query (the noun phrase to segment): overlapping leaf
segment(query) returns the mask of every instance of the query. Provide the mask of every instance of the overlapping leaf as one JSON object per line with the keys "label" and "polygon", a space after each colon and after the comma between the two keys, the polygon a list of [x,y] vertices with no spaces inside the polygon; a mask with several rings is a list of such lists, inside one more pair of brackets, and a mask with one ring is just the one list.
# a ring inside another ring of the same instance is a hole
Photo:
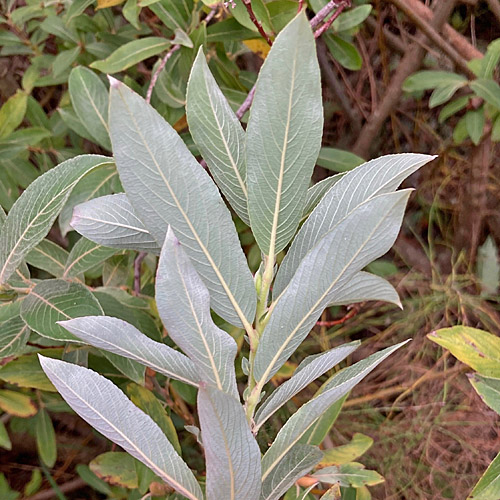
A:
{"label": "overlapping leaf", "polygon": [[161,318],[171,338],[190,358],[195,364],[201,379],[219,390],[238,397],[234,364],[237,346],[233,338],[214,324],[210,314],[210,297],[208,291],[176,237],[170,228],[167,234],[160,258],[156,280],[156,303]]}
{"label": "overlapping leaf", "polygon": [[203,494],[193,474],[175,450],[156,423],[136,406],[111,382],[93,371],[83,367],[39,356],[42,368],[66,401],[80,416],[105,436],[143,463],[178,492],[191,500],[203,500]]}
{"label": "overlapping leaf", "polygon": [[234,324],[249,327],[254,315],[256,306],[256,294],[251,274],[247,267],[229,211],[225,206],[215,185],[205,171],[196,161],[174,129],[150,106],[140,97],[115,80],[111,85],[110,128],[114,152],[121,180],[134,210],[157,241],[163,243],[168,225],[171,225],[210,292],[212,308],[225,319]]}
{"label": "overlapping leaf", "polygon": [[81,238],[73,247],[68,257],[63,275],[63,278],[69,278],[77,276],[82,273],[103,262],[114,254],[116,250],[112,248],[106,247],[92,241],[86,238]]}
{"label": "overlapping leaf", "polygon": [[311,329],[326,306],[331,303],[338,289],[342,287],[358,272],[369,263],[387,252],[392,245],[399,231],[406,204],[410,191],[404,191],[380,195],[365,202],[348,215],[315,246],[302,261],[290,283],[276,304],[260,340],[255,360],[255,378],[263,383],[270,379],[296,349]]}
{"label": "overlapping leaf", "polygon": [[268,56],[260,71],[247,130],[247,177],[249,200],[249,213],[252,229],[260,249],[267,255],[272,256],[284,248],[293,236],[301,219],[306,200],[306,193],[321,143],[323,116],[319,68],[316,56],[316,48],[311,28],[303,11],[278,35]]}
{"label": "overlapping leaf", "polygon": [[83,155],[71,159],[50,170],[32,183],[14,205],[9,213],[0,236],[0,284],[5,283],[20,264],[24,256],[45,237],[72,190],[81,178],[92,170],[106,164],[112,163],[111,158],[95,155]]}

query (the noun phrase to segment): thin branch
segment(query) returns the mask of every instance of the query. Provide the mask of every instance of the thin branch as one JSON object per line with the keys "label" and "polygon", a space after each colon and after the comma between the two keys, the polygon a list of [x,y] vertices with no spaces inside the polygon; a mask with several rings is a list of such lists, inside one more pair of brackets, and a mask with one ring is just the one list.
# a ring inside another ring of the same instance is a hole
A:
{"label": "thin branch", "polygon": [[333,23],[347,6],[348,6],[347,2],[344,2],[339,5],[337,9],[329,19],[319,28],[315,31],[314,36],[315,39],[319,38],[322,34],[328,30]]}
{"label": "thin branch", "polygon": [[269,46],[272,46],[272,42],[269,36],[265,31],[262,25],[258,19],[256,18],[255,14],[251,5],[251,0],[242,0],[242,1],[246,8],[249,15],[250,19],[252,22],[257,28],[261,36],[265,39]]}
{"label": "thin branch", "polygon": [[137,256],[134,261],[134,293],[139,296],[141,289],[141,269],[142,263],[145,258],[147,254],[146,252],[139,252]]}
{"label": "thin branch", "polygon": [[236,112],[236,116],[240,121],[246,112],[247,112],[251,105],[255,94],[256,88],[255,84],[250,91],[246,98],[240,107]]}
{"label": "thin branch", "polygon": [[180,49],[181,45],[177,44],[173,45],[163,58],[160,63],[158,67],[154,73],[152,77],[147,91],[146,100],[147,103],[150,103],[152,95],[152,93],[158,78],[161,72],[170,58],[176,51]]}

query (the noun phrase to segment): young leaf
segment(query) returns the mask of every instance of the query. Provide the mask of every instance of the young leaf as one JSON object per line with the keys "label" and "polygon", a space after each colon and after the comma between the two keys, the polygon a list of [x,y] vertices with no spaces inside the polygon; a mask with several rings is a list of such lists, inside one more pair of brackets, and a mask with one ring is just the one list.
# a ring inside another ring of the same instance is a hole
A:
{"label": "young leaf", "polygon": [[252,277],[240,246],[230,213],[224,204],[216,187],[201,165],[197,162],[173,128],[150,106],[140,97],[115,79],[111,86],[110,129],[114,152],[121,180],[134,210],[157,241],[162,244],[169,224],[176,233],[211,294],[211,307],[222,317],[233,324],[245,326],[247,330],[251,328],[256,306],[256,293]]}
{"label": "young leaf", "polygon": [[333,404],[352,389],[380,363],[407,342],[403,342],[374,354],[350,367],[343,370],[333,377],[327,387],[322,393],[303,405],[286,423],[281,429],[273,443],[262,459],[263,481],[268,477],[292,448],[305,434],[322,414]]}
{"label": "young leaf", "polygon": [[83,367],[40,356],[40,362],[44,371],[73,410],[105,436],[151,469],[163,480],[181,494],[192,500],[201,500],[203,496],[200,488],[193,474],[175,450],[156,423],[136,406],[111,382],[95,372]]}
{"label": "young leaf", "polygon": [[46,236],[59,212],[62,208],[73,188],[84,175],[94,169],[112,162],[108,157],[93,155],[84,155],[67,160],[36,179],[24,192],[11,209],[3,227],[0,237],[0,284],[5,283],[20,264],[24,256]]}
{"label": "young leaf", "polygon": [[77,342],[79,340],[59,326],[56,322],[83,316],[103,314],[102,308],[87,288],[83,285],[58,279],[40,281],[22,302],[21,309],[21,316],[31,329],[43,336],[56,340]]}
{"label": "young leaf", "polygon": [[255,377],[261,384],[268,381],[291,355],[309,332],[326,306],[337,296],[337,290],[348,282],[353,276],[370,262],[387,252],[392,245],[399,231],[406,204],[411,191],[404,191],[380,195],[365,202],[352,212],[332,230],[306,255],[288,286],[276,304],[260,340],[255,360],[254,371]]}
{"label": "young leaf", "polygon": [[195,365],[186,356],[164,344],[152,340],[140,332],[133,326],[120,319],[106,316],[89,316],[82,318],[78,318],[68,321],[61,321],[60,325],[83,341],[93,346],[136,361],[164,375],[194,386],[198,386],[199,379]]}
{"label": "young leaf", "polygon": [[73,69],[70,74],[68,82],[71,100],[74,110],[87,131],[95,140],[98,144],[111,151],[111,145],[109,137],[108,118],[108,92],[104,84],[98,76],[88,68],[79,66]]}
{"label": "young leaf", "polygon": [[261,481],[260,450],[250,430],[243,408],[237,399],[226,393],[210,387],[199,389],[198,396],[198,411],[201,427],[202,437],[206,458],[207,480],[207,500],[256,500],[260,499]]}
{"label": "young leaf", "polygon": [[245,132],[218,86],[207,64],[201,46],[193,65],[187,88],[187,105],[186,109],[190,132],[218,185],[236,212],[245,223],[249,226],[248,209],[248,196],[246,184]]}
{"label": "young leaf", "polygon": [[158,37],[148,37],[132,41],[123,45],[113,52],[110,56],[103,60],[92,63],[90,67],[105,73],[110,74],[116,73],[125,70],[143,60],[161,53],[171,45],[170,41],[164,38]]}
{"label": "young leaf", "polygon": [[100,245],[86,238],[80,238],[71,250],[67,260],[64,272],[62,278],[69,278],[77,276],[82,273],[101,263],[116,253],[115,249],[103,246]]}
{"label": "young leaf", "polygon": [[274,500],[278,499],[293,485],[295,481],[307,474],[316,465],[322,460],[323,453],[318,447],[299,443],[294,446],[283,458],[277,466],[263,481],[262,488],[261,500]]}
{"label": "young leaf", "polygon": [[126,195],[122,194],[116,194],[96,198],[76,206],[73,211],[73,216],[70,225],[83,236],[99,244],[113,248],[130,249],[154,253],[159,255],[161,249],[157,242],[145,227],[141,220],[137,217]]}
{"label": "young leaf", "polygon": [[498,110],[500,110],[500,86],[494,80],[480,79],[469,82],[470,87],[476,94]]}
{"label": "young leaf", "polygon": [[269,54],[260,71],[247,129],[247,179],[249,198],[249,214],[252,228],[258,244],[263,253],[272,257],[284,248],[293,236],[301,219],[306,199],[306,193],[321,143],[323,116],[319,66],[317,60],[314,38],[306,16],[303,11],[278,35]]}
{"label": "young leaf", "polygon": [[185,252],[170,228],[165,241],[159,261],[156,282],[156,303],[161,318],[171,338],[190,358],[196,366],[201,380],[238,398],[234,363],[238,347],[232,337],[214,324],[210,314],[210,298],[209,293]]}
{"label": "young leaf", "polygon": [[300,262],[311,248],[323,237],[359,205],[375,196],[394,191],[407,177],[435,157],[419,154],[399,154],[384,156],[367,162],[344,175],[328,192],[321,200],[302,227],[293,242],[278,271],[273,289],[273,297],[278,297],[283,291],[296,271]]}
{"label": "young leaf", "polygon": [[257,412],[254,419],[255,423],[254,432],[259,429],[272,414],[299,392],[309,385],[313,381],[335,366],[358,348],[360,342],[356,341],[330,350],[315,356],[308,356],[299,366],[292,377],[276,389],[262,405]]}

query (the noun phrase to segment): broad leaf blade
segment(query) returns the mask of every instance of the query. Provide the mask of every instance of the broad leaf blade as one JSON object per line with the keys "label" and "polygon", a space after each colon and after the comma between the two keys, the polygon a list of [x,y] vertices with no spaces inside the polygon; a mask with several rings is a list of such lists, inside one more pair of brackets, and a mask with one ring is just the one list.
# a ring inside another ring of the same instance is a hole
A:
{"label": "broad leaf blade", "polygon": [[319,377],[335,366],[358,348],[360,342],[353,342],[330,350],[324,353],[314,356],[310,356],[301,363],[292,377],[276,389],[262,405],[257,412],[254,419],[256,429],[260,428],[267,419],[276,411],[294,396]]}
{"label": "broad leaf blade", "polygon": [[139,96],[115,80],[111,87],[110,125],[112,143],[121,180],[132,206],[147,228],[159,243],[163,244],[168,225],[174,230],[210,292],[211,306],[218,314],[231,323],[249,328],[255,314],[256,302],[255,287],[237,236],[229,211],[224,204],[214,183],[192,155],[174,129],[150,106]]}
{"label": "broad leaf blade", "polygon": [[21,309],[21,316],[31,329],[43,336],[59,341],[78,342],[78,339],[59,326],[57,322],[87,315],[102,315],[103,311],[97,300],[84,285],[59,279],[40,281],[22,302]]}
{"label": "broad leaf blade", "polygon": [[79,339],[93,346],[136,361],[164,375],[181,381],[194,386],[198,385],[199,378],[195,366],[187,357],[164,344],[152,340],[128,323],[120,319],[107,316],[89,316],[82,318],[78,318],[68,321],[61,321],[59,324]]}
{"label": "broad leaf blade", "polygon": [[248,210],[248,196],[246,184],[245,132],[218,86],[207,64],[201,46],[193,65],[187,88],[187,117],[191,134],[203,157],[206,161],[220,189],[236,212],[245,223],[249,225]]}
{"label": "broad leaf blade", "polygon": [[73,188],[83,176],[94,169],[113,162],[109,157],[93,155],[84,155],[67,160],[38,178],[27,188],[11,209],[3,227],[0,237],[0,284],[5,283],[20,264],[24,256],[46,236],[59,212],[62,208]]}
{"label": "broad leaf blade", "polygon": [[105,85],[97,75],[89,69],[84,67],[79,66],[71,71],[68,82],[70,95],[73,107],[76,113],[86,130],[95,141],[105,148],[111,151],[111,143],[109,138],[108,115],[108,92]]}
{"label": "broad leaf blade", "polygon": [[201,380],[238,398],[234,363],[237,351],[237,345],[233,338],[214,324],[210,314],[210,298],[209,293],[185,252],[170,228],[165,240],[160,258],[156,280],[156,303],[161,318],[171,338],[190,358],[196,366]]}
{"label": "broad leaf blade", "polygon": [[31,265],[47,272],[56,277],[61,277],[64,272],[69,253],[64,249],[55,243],[47,239],[44,239],[26,255],[26,262]]}
{"label": "broad leaf blade", "polygon": [[237,399],[230,395],[213,388],[208,387],[199,389],[198,398],[198,411],[201,427],[203,443],[205,450],[207,474],[207,500],[258,500],[260,496],[261,482],[260,450],[250,430],[243,408]]}
{"label": "broad leaf blade", "polygon": [[93,371],[83,367],[40,356],[41,365],[47,375],[73,410],[100,432],[147,466],[177,491],[191,500],[201,500],[203,496],[200,488],[193,474],[177,453],[156,423],[138,408],[111,382]]}
{"label": "broad leaf blade", "polygon": [[260,71],[247,129],[247,178],[249,198],[249,216],[256,240],[263,253],[271,256],[283,249],[293,236],[301,219],[306,199],[306,193],[321,143],[323,116],[319,66],[317,60],[314,38],[306,16],[302,11],[278,36]]}
{"label": "broad leaf blade", "polygon": [[[350,214],[323,238],[304,258],[290,283],[276,304],[260,340],[256,356],[254,371],[256,379],[266,382],[270,379],[296,349],[312,328],[322,312],[337,294],[337,290],[342,287],[358,272],[369,263],[387,252],[392,245],[399,231],[406,204],[410,191],[407,190],[378,196],[367,201]],[[342,252],[337,251],[342,247]]]}
{"label": "broad leaf blade", "polygon": [[278,499],[299,479],[309,472],[316,465],[322,460],[323,453],[318,447],[299,443],[294,446],[283,458],[276,468],[264,479],[262,486],[261,500],[274,500]]}
{"label": "broad leaf blade", "polygon": [[353,388],[379,364],[396,350],[407,342],[403,342],[374,354],[350,367],[343,370],[334,377],[322,393],[301,407],[287,422],[281,429],[272,445],[264,456],[262,461],[263,481],[267,478],[279,464],[293,446],[297,443],[328,408]]}
{"label": "broad leaf blade", "polygon": [[378,195],[395,191],[403,180],[435,157],[419,154],[399,154],[384,156],[367,162],[344,175],[328,192],[319,203],[299,231],[292,244],[278,271],[273,289],[273,296],[278,297],[289,283],[299,264],[310,249],[314,247],[321,238],[338,224],[360,204]]}
{"label": "broad leaf blade", "polygon": [[159,254],[160,248],[157,242],[145,227],[141,220],[137,217],[126,195],[122,194],[116,194],[96,198],[76,206],[73,212],[73,217],[70,224],[77,231],[88,239],[105,246],[123,249],[131,249]]}
{"label": "broad leaf blade", "polygon": [[0,308],[0,359],[19,354],[23,349],[27,342],[30,334],[30,330],[20,316],[20,300],[15,302],[3,304]]}

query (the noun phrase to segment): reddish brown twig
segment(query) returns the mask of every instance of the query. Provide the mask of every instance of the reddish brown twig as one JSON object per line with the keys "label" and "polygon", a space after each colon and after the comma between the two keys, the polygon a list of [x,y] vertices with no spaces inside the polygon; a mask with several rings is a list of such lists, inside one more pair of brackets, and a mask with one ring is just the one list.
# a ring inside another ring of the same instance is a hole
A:
{"label": "reddish brown twig", "polygon": [[342,12],[348,5],[347,2],[342,2],[338,7],[337,9],[329,19],[319,28],[315,31],[314,36],[316,38],[320,37],[321,35],[329,29],[332,24],[338,17]]}
{"label": "reddish brown twig", "polygon": [[342,324],[346,322],[348,320],[354,317],[358,313],[358,309],[357,307],[353,307],[350,311],[341,318],[336,320],[324,321],[318,321],[317,320],[316,325],[322,327],[330,327]]}
{"label": "reddish brown twig", "polygon": [[272,42],[269,36],[265,31],[262,25],[258,19],[256,18],[255,14],[251,5],[251,0],[242,0],[242,1],[246,8],[249,15],[250,19],[252,22],[257,28],[261,36],[265,39],[269,46],[272,46]]}
{"label": "reddish brown twig", "polygon": [[141,288],[141,269],[142,263],[147,254],[146,252],[139,252],[137,256],[134,261],[134,294],[139,295]]}
{"label": "reddish brown twig", "polygon": [[170,49],[163,58],[160,63],[158,67],[154,73],[152,77],[147,91],[146,100],[147,103],[150,103],[152,95],[152,93],[158,78],[161,72],[170,58],[176,51],[180,49],[181,45],[177,44],[170,48]]}

